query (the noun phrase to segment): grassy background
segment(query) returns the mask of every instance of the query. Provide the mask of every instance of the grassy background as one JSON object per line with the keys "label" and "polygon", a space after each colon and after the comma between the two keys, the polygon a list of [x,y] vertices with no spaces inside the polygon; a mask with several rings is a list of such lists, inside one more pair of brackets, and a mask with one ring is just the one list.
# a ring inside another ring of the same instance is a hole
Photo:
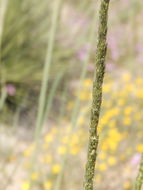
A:
{"label": "grassy background", "polygon": [[[0,128],[1,132],[0,148],[1,162],[0,167],[1,171],[0,178],[2,182],[0,189],[17,190],[28,190],[31,182],[34,190],[82,189],[83,173],[86,156],[86,151],[90,114],[91,93],[95,59],[98,22],[98,14],[99,2],[94,0],[90,1],[86,1],[62,0],[57,10],[56,8],[58,1],[53,1],[27,0],[23,1],[17,0],[0,0],[0,117]],[[95,178],[96,186],[100,189],[120,189],[132,189],[133,182],[136,175],[141,153],[143,149],[142,121],[143,77],[143,47],[142,20],[143,14],[142,10],[143,4],[140,0],[124,0],[116,1],[112,0],[110,5],[108,35],[108,48],[106,64],[106,75],[104,87],[104,95],[100,126],[101,134],[101,143],[99,149],[99,154],[97,168],[97,173]],[[41,83],[43,75],[43,69],[45,64],[49,64],[48,80],[45,84],[45,97],[42,116],[40,120],[44,125],[38,124],[38,140],[34,139],[37,114],[40,109],[39,98],[41,90]],[[36,154],[36,164],[31,164],[31,160],[35,154]],[[58,16],[53,23],[53,15],[58,13]],[[50,51],[49,46],[54,46]],[[49,41],[53,38],[53,42]]]}

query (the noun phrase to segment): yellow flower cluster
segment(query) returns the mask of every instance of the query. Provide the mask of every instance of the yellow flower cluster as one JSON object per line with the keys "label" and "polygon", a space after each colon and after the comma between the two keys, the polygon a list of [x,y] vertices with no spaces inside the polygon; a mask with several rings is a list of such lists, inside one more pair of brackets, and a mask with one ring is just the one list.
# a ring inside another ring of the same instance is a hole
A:
{"label": "yellow flower cluster", "polygon": [[[117,167],[119,162],[121,166],[132,155],[137,152],[142,153],[143,151],[143,141],[142,143],[143,136],[141,123],[143,123],[143,110],[142,106],[143,94],[143,78],[137,78],[134,81],[129,73],[125,73],[120,80],[114,82],[111,80],[105,80],[106,82],[103,87],[103,101],[98,129],[100,136],[100,141],[98,149],[98,156],[96,168],[97,174],[94,179],[98,183],[102,182],[103,173],[109,172],[111,167]],[[68,117],[63,119],[59,125],[55,126],[50,126],[51,130],[45,135],[41,141],[41,148],[38,155],[38,165],[40,172],[33,172],[31,178],[37,186],[42,184],[44,190],[50,190],[56,182],[57,176],[61,173],[64,168],[62,164],[65,158],[68,158],[70,165],[74,168],[79,166],[72,163],[78,161],[79,165],[82,157],[85,156],[87,142],[88,140],[89,116],[90,110],[89,99],[91,103],[92,80],[88,78],[83,81],[82,91],[78,94],[81,104],[77,119],[76,126],[72,126],[71,121]],[[30,145],[24,152],[24,156],[26,160],[31,156],[35,145]],[[75,103],[70,100],[67,105],[67,111],[70,115]],[[22,190],[28,190],[30,182],[26,181],[22,185]],[[130,182],[123,183],[123,189],[130,189]],[[43,175],[47,177],[43,179]],[[39,173],[43,174],[39,175]]]}

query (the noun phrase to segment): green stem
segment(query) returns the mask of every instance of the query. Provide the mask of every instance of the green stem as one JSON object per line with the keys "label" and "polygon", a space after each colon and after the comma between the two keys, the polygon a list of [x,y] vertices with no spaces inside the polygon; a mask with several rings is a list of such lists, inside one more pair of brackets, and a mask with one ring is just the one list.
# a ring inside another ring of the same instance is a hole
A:
{"label": "green stem", "polygon": [[41,90],[39,100],[39,104],[37,118],[36,123],[35,138],[37,139],[39,136],[42,126],[44,112],[45,108],[46,100],[46,94],[48,86],[49,72],[50,67],[52,59],[54,46],[56,32],[58,23],[58,19],[60,11],[61,4],[61,0],[55,0],[54,4],[55,6],[53,11],[52,20],[51,26],[52,24],[51,30],[49,36],[48,47],[47,54],[44,67],[43,74]]}
{"label": "green stem", "polygon": [[49,91],[48,101],[46,105],[45,111],[43,119],[42,124],[43,125],[47,118],[48,118],[50,110],[51,110],[51,107],[53,102],[54,96],[59,85],[59,83],[60,83],[65,71],[63,69],[61,72],[60,70],[55,80],[54,81],[53,85],[50,92]]}
{"label": "green stem", "polygon": [[[42,130],[45,113],[46,99],[46,94],[48,86],[49,74],[51,64],[53,56],[53,52],[55,43],[55,40],[58,23],[60,13],[62,2],[62,0],[55,0],[52,12],[51,25],[51,27],[49,35],[48,45],[46,57],[43,71],[41,89],[39,99],[38,111],[36,120],[35,137],[34,135],[35,146],[31,160],[31,163],[30,174],[33,172],[36,166],[35,164],[37,160],[37,156],[38,152],[40,149],[40,143],[39,143],[41,132]],[[33,187],[33,182],[30,177],[30,185],[29,190],[31,190]]]}
{"label": "green stem", "polygon": [[5,77],[6,74],[4,68],[4,66],[2,62],[2,39],[4,27],[5,16],[7,11],[8,4],[8,0],[1,0],[0,3],[0,80],[2,85],[2,89],[4,87],[6,79],[6,75]]}
{"label": "green stem", "polygon": [[59,112],[59,120],[63,119],[66,113],[66,109],[65,105],[67,100],[68,92],[68,87],[66,82],[64,89],[63,88],[63,93],[61,99],[62,104],[61,105]]}
{"label": "green stem", "polygon": [[3,87],[1,91],[0,102],[0,111],[3,109],[5,101],[7,97],[7,91],[5,87]]}
{"label": "green stem", "polygon": [[1,52],[2,38],[4,26],[5,15],[7,10],[8,2],[8,0],[1,0],[0,3],[0,12],[1,10],[0,15],[0,64],[1,62]]}
{"label": "green stem", "polygon": [[93,86],[93,93],[92,97],[93,99],[92,101],[91,114],[90,133],[89,140],[88,155],[85,173],[84,190],[93,190],[93,180],[95,171],[95,167],[97,154],[98,138],[98,134],[97,130],[99,119],[100,110],[102,99],[102,86],[104,77],[105,67],[105,61],[107,45],[106,39],[107,37],[107,27],[108,13],[108,9],[110,0],[102,0],[101,3],[100,11],[99,15],[99,23],[98,38],[96,54],[96,76],[94,77]]}
{"label": "green stem", "polygon": [[142,153],[142,157],[139,170],[138,175],[136,179],[136,181],[135,185],[134,190],[141,190],[143,183],[143,155]]}

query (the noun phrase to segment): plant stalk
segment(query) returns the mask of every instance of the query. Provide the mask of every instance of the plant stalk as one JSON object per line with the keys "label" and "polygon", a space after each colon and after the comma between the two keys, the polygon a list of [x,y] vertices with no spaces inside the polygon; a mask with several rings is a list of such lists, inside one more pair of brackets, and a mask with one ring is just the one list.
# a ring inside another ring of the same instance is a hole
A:
{"label": "plant stalk", "polygon": [[138,175],[136,179],[136,184],[135,182],[134,190],[141,190],[143,183],[143,153],[142,156],[139,170]]}
{"label": "plant stalk", "polygon": [[96,55],[96,72],[94,77],[93,86],[92,98],[91,117],[90,129],[89,140],[88,153],[87,162],[86,166],[85,173],[84,190],[93,190],[93,181],[95,173],[95,167],[97,154],[98,140],[99,142],[97,127],[98,129],[98,126],[100,111],[102,100],[102,86],[104,77],[105,69],[105,61],[107,45],[106,39],[107,37],[107,27],[108,13],[108,9],[110,0],[101,0],[100,10],[99,15],[99,22],[98,37]]}

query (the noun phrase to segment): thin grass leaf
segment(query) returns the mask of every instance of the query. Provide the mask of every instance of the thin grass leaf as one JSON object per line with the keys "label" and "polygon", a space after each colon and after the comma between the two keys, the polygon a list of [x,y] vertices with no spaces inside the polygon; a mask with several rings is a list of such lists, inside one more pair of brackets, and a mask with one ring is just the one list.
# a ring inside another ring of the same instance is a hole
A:
{"label": "thin grass leaf", "polygon": [[[33,171],[35,167],[36,156],[40,147],[39,146],[39,140],[41,133],[44,116],[45,112],[46,97],[47,87],[48,89],[49,72],[52,60],[54,46],[55,44],[55,37],[57,29],[58,23],[58,18],[60,13],[60,9],[62,1],[63,0],[55,0],[54,3],[53,11],[52,16],[51,28],[49,36],[48,47],[46,56],[45,63],[43,71],[42,83],[41,88],[39,99],[39,103],[37,117],[36,121],[35,136],[34,141],[35,139],[35,147],[32,158],[31,174]],[[30,190],[32,189],[33,185],[32,181],[30,179]]]}
{"label": "thin grass leaf", "polygon": [[45,110],[44,117],[42,122],[42,126],[44,122],[48,119],[49,113],[50,112],[54,97],[54,96],[59,85],[64,74],[65,70],[62,71],[59,71],[59,73],[55,80],[54,81],[54,82],[48,97],[47,99],[48,99]]}
{"label": "thin grass leaf", "polygon": [[0,104],[0,111],[1,111],[4,105],[5,101],[7,97],[7,91],[5,87],[3,87],[1,91]]}
{"label": "thin grass leaf", "polygon": [[55,38],[58,22],[59,13],[62,0],[55,0],[54,4],[54,8],[52,18],[51,28],[49,36],[48,48],[46,57],[45,64],[43,72],[42,84],[41,89],[39,100],[38,112],[37,116],[36,125],[35,134],[35,138],[37,139],[41,130],[42,126],[42,122],[43,118],[45,105],[46,101],[46,94],[48,86],[49,73],[50,67],[52,60],[54,46]]}
{"label": "thin grass leaf", "polygon": [[5,74],[5,70],[3,69],[2,60],[2,41],[4,26],[5,17],[7,9],[8,4],[8,0],[1,0],[0,3],[0,82],[2,85],[2,89],[4,84],[5,84],[5,79],[6,81],[5,76],[6,78]]}

